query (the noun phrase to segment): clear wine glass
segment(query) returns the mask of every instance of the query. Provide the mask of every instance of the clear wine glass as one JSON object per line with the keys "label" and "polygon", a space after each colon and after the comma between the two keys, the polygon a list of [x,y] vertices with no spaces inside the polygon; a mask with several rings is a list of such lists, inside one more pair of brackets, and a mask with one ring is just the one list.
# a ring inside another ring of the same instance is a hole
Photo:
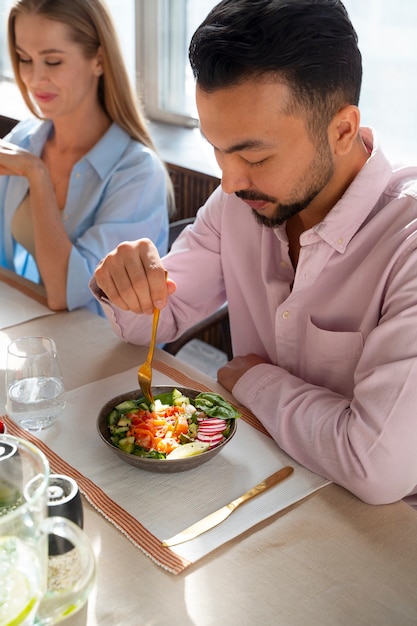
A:
{"label": "clear wine glass", "polygon": [[38,431],[50,427],[60,416],[65,406],[65,392],[54,339],[46,337],[22,337],[10,343],[7,349],[6,379],[6,409],[9,416],[24,429]]}

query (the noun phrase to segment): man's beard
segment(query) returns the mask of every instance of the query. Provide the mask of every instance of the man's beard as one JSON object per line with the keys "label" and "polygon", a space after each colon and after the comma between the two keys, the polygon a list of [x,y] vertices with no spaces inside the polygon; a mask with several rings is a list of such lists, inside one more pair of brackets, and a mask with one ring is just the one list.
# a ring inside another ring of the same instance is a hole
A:
{"label": "man's beard", "polygon": [[300,192],[297,191],[293,196],[303,194],[302,197],[291,203],[283,204],[277,202],[276,198],[268,196],[249,190],[235,191],[235,195],[242,199],[253,201],[258,201],[269,202],[276,205],[272,217],[267,217],[252,209],[256,221],[260,224],[270,228],[274,228],[281,225],[300,212],[307,208],[329,182],[333,176],[335,167],[331,157],[330,149],[327,143],[322,142],[316,152],[316,155],[308,169],[310,173],[306,176],[303,185],[299,184]]}

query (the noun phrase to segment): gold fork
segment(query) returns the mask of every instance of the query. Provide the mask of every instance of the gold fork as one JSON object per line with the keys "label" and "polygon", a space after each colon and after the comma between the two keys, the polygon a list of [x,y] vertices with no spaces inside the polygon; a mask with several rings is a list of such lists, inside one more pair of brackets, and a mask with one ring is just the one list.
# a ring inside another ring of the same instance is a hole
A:
{"label": "gold fork", "polygon": [[[146,361],[138,367],[138,379],[139,385],[145,399],[148,404],[153,404],[154,400],[151,389],[152,375],[152,364],[155,346],[158,323],[159,319],[160,309],[154,307],[153,315],[151,339]],[[167,273],[165,270],[165,277],[167,277]]]}

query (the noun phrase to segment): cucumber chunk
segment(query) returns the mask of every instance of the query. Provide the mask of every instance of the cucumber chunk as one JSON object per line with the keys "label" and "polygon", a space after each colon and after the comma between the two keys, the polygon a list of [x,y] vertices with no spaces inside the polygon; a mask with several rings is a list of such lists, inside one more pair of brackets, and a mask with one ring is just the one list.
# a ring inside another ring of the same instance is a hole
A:
{"label": "cucumber chunk", "polygon": [[130,437],[126,437],[119,440],[118,445],[119,448],[125,452],[129,453],[130,455],[133,451],[135,446],[134,442],[134,438],[135,437],[131,436]]}
{"label": "cucumber chunk", "polygon": [[108,425],[111,426],[117,423],[117,421],[119,417],[119,412],[116,410],[114,408],[108,416]]}
{"label": "cucumber chunk", "polygon": [[137,402],[134,400],[126,400],[117,405],[116,405],[115,409],[121,413],[126,413],[133,410],[137,409]]}

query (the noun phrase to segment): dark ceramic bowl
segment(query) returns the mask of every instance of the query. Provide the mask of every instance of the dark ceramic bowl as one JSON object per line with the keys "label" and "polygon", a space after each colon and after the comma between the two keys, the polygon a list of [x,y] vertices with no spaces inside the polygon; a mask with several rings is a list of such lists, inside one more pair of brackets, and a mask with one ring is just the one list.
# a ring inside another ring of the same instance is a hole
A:
{"label": "dark ceramic bowl", "polygon": [[[141,390],[134,390],[115,397],[111,399],[104,405],[99,414],[97,420],[97,427],[100,437],[104,442],[120,459],[129,464],[148,471],[162,473],[169,473],[185,471],[196,467],[212,459],[224,448],[234,435],[237,427],[236,420],[232,420],[232,425],[229,436],[219,445],[207,451],[197,455],[186,458],[169,460],[165,459],[156,459],[140,457],[128,453],[115,446],[110,439],[110,434],[107,422],[107,417],[114,407],[125,400],[134,400],[139,399],[142,395]],[[185,395],[191,398],[195,398],[199,391],[179,386],[157,386],[152,388],[153,395],[170,392],[175,388]]]}

